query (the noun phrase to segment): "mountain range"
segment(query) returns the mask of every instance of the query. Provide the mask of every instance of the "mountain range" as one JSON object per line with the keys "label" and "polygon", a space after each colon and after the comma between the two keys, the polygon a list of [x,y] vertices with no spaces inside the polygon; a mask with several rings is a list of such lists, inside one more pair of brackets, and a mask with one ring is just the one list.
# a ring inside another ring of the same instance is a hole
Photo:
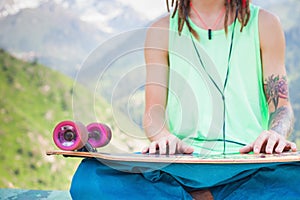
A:
{"label": "mountain range", "polygon": [[[124,32],[146,27],[151,22],[140,12],[119,0],[103,0],[99,1],[95,0],[84,1],[76,0],[59,0],[51,1],[47,0],[21,1],[14,0],[12,1],[5,1],[0,8],[0,13],[4,13],[6,7],[10,7],[12,11],[8,9],[7,13],[14,13],[0,17],[0,47],[8,51],[21,59],[30,60],[34,59],[43,64],[49,67],[62,72],[73,78],[75,77],[82,64],[92,51],[104,42]],[[295,0],[284,1],[280,0],[275,1],[269,0],[254,0],[254,2],[276,13],[279,17],[287,34],[292,29],[297,28],[297,14],[290,19],[289,14],[296,11],[299,6],[299,2]],[[22,2],[30,2],[35,5],[27,8],[23,6]],[[298,41],[292,41],[291,44],[293,44]]]}
{"label": "mountain range", "polygon": [[[143,20],[135,10],[127,6],[123,6],[117,1],[89,1],[90,3],[84,6],[78,6],[83,1],[63,0],[58,3],[51,1],[42,2],[37,8],[25,8],[14,14],[0,18],[0,47],[10,52],[21,59],[28,60],[38,60],[38,62],[43,64],[70,76],[74,78],[81,64],[88,54],[106,39],[110,36],[122,31],[144,24],[145,20]],[[88,23],[83,19],[88,18],[88,13],[97,13],[100,17],[99,23]]]}
{"label": "mountain range", "polygon": [[[112,101],[112,94],[119,105],[129,101],[125,94],[130,95],[133,87],[140,87],[136,91],[136,96],[142,96],[143,87],[139,84],[144,81],[144,71],[135,71],[135,67],[143,64],[143,57],[141,49],[145,33],[144,28],[151,22],[140,12],[119,0],[91,0],[87,1],[73,0],[57,0],[53,1],[43,0],[29,1],[36,6],[30,8],[22,8],[21,2],[27,2],[26,0],[22,1],[12,0],[10,6],[17,12],[0,17],[0,47],[6,50],[15,56],[25,60],[38,62],[67,75],[82,82],[93,91],[98,90],[107,101]],[[275,1],[269,0],[253,0],[253,2],[275,13],[281,20],[286,35],[286,65],[290,83],[291,99],[298,120],[300,116],[299,73],[298,59],[300,42],[298,38],[300,27],[297,23],[300,19],[300,2],[296,0],[279,0]],[[126,84],[118,85],[122,76],[130,77]],[[125,54],[132,54],[132,57],[121,63],[120,58]],[[121,110],[128,112],[127,106],[121,105]],[[296,122],[296,131],[300,130],[300,123]],[[92,56],[96,57],[93,64],[89,64]],[[89,74],[84,74],[86,65],[88,65]],[[4,13],[3,3],[0,12]],[[293,17],[289,16],[293,12]],[[140,110],[144,106],[140,105]]]}
{"label": "mountain range", "polygon": [[[134,70],[138,66],[143,65],[143,56],[141,48],[145,34],[145,28],[151,21],[142,13],[119,0],[91,0],[87,1],[73,0],[57,0],[53,1],[43,0],[27,1],[36,6],[26,7],[22,6],[27,0],[22,1],[12,0],[10,5],[16,12],[0,18],[0,46],[20,59],[38,62],[63,73],[82,83],[92,91],[98,91],[109,102],[113,101],[125,113],[138,107],[138,113],[142,112],[144,105],[128,105],[128,95],[132,95],[132,89],[138,87],[135,91],[135,96],[142,97],[144,76],[144,71]],[[298,38],[300,27],[297,23],[300,19],[300,2],[296,0],[279,0],[275,1],[269,0],[253,0],[254,3],[263,7],[274,13],[280,18],[286,37],[286,65],[290,83],[291,99],[295,109],[296,119],[300,119],[299,72],[298,60],[300,42]],[[141,114],[134,117],[134,120],[141,124]],[[300,123],[296,120],[295,131],[300,131]],[[124,75],[127,79],[126,84],[120,84],[120,78],[124,79]],[[123,59],[125,54],[131,54],[127,60]],[[0,13],[3,13],[5,6],[0,7]],[[289,17],[292,12],[294,17]],[[90,60],[94,60],[91,65]],[[151,10],[156,8],[147,8]]]}

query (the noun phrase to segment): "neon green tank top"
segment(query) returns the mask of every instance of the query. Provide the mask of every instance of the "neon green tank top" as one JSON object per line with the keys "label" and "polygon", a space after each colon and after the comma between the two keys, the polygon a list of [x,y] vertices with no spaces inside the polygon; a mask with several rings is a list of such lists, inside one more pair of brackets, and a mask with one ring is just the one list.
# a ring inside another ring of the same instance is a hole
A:
{"label": "neon green tank top", "polygon": [[[227,37],[224,30],[212,31],[212,39],[208,40],[208,32],[198,27],[190,20],[191,25],[201,38],[199,42],[192,36],[186,25],[183,28],[181,36],[178,35],[177,28],[178,14],[170,19],[169,46],[169,86],[167,106],[168,125],[171,132],[172,133],[195,148],[195,152],[207,154],[218,153],[233,153],[238,152],[243,145],[253,142],[263,130],[268,129],[268,108],[263,89],[262,71],[258,25],[258,18],[259,8],[250,4],[251,14],[250,19],[246,27],[240,32],[241,24],[237,21],[229,26]],[[227,77],[227,84],[224,90],[223,86],[226,78],[228,64],[229,63],[229,69]],[[228,62],[231,43],[232,43],[232,51]],[[231,40],[232,32],[234,31],[233,43]],[[223,105],[222,94],[225,100]]]}

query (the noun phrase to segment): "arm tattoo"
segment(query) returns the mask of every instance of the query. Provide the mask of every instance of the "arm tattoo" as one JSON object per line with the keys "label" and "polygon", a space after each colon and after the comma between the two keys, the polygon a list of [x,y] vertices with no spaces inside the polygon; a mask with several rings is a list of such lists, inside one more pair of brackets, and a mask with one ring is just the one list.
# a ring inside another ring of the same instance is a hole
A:
{"label": "arm tattoo", "polygon": [[265,91],[267,99],[269,106],[272,102],[276,110],[277,109],[279,101],[280,98],[288,100],[288,95],[289,97],[288,91],[288,87],[287,80],[286,76],[282,76],[280,79],[279,75],[277,76],[272,75],[266,79],[265,84]]}
{"label": "arm tattoo", "polygon": [[292,131],[293,129],[294,119],[294,115],[292,110],[291,107],[286,106],[282,106],[280,107],[272,113],[270,115],[269,125],[269,129],[272,130],[285,137],[288,137]]}
{"label": "arm tattoo", "polygon": [[269,128],[271,130],[275,131],[281,135],[285,137],[287,137],[292,131],[294,120],[294,116],[292,108],[289,106],[282,106],[278,107],[279,101],[281,99],[288,100],[289,95],[288,90],[287,78],[284,76],[280,77],[279,75],[275,76],[276,75],[272,75],[266,79],[265,84],[265,90],[267,101],[270,106],[272,103],[275,109],[274,112],[270,113]]}

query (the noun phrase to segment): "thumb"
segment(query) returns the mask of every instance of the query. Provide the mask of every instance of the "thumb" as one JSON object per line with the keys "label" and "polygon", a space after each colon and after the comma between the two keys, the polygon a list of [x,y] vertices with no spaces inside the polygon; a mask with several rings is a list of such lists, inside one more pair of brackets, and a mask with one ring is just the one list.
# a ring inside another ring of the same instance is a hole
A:
{"label": "thumb", "polygon": [[179,147],[179,153],[190,154],[194,152],[194,148],[190,146],[183,142],[180,142]]}
{"label": "thumb", "polygon": [[241,154],[245,154],[250,152],[254,149],[253,148],[252,144],[248,144],[250,145],[247,145],[241,148],[239,151]]}

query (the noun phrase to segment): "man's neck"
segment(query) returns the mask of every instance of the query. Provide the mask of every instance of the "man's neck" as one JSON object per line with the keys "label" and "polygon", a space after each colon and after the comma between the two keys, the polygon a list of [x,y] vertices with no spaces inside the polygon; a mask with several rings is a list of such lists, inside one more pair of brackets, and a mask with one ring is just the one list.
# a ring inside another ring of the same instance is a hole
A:
{"label": "man's neck", "polygon": [[194,7],[198,12],[203,14],[204,15],[210,15],[214,13],[218,13],[224,6],[224,0],[191,0],[192,3]]}

